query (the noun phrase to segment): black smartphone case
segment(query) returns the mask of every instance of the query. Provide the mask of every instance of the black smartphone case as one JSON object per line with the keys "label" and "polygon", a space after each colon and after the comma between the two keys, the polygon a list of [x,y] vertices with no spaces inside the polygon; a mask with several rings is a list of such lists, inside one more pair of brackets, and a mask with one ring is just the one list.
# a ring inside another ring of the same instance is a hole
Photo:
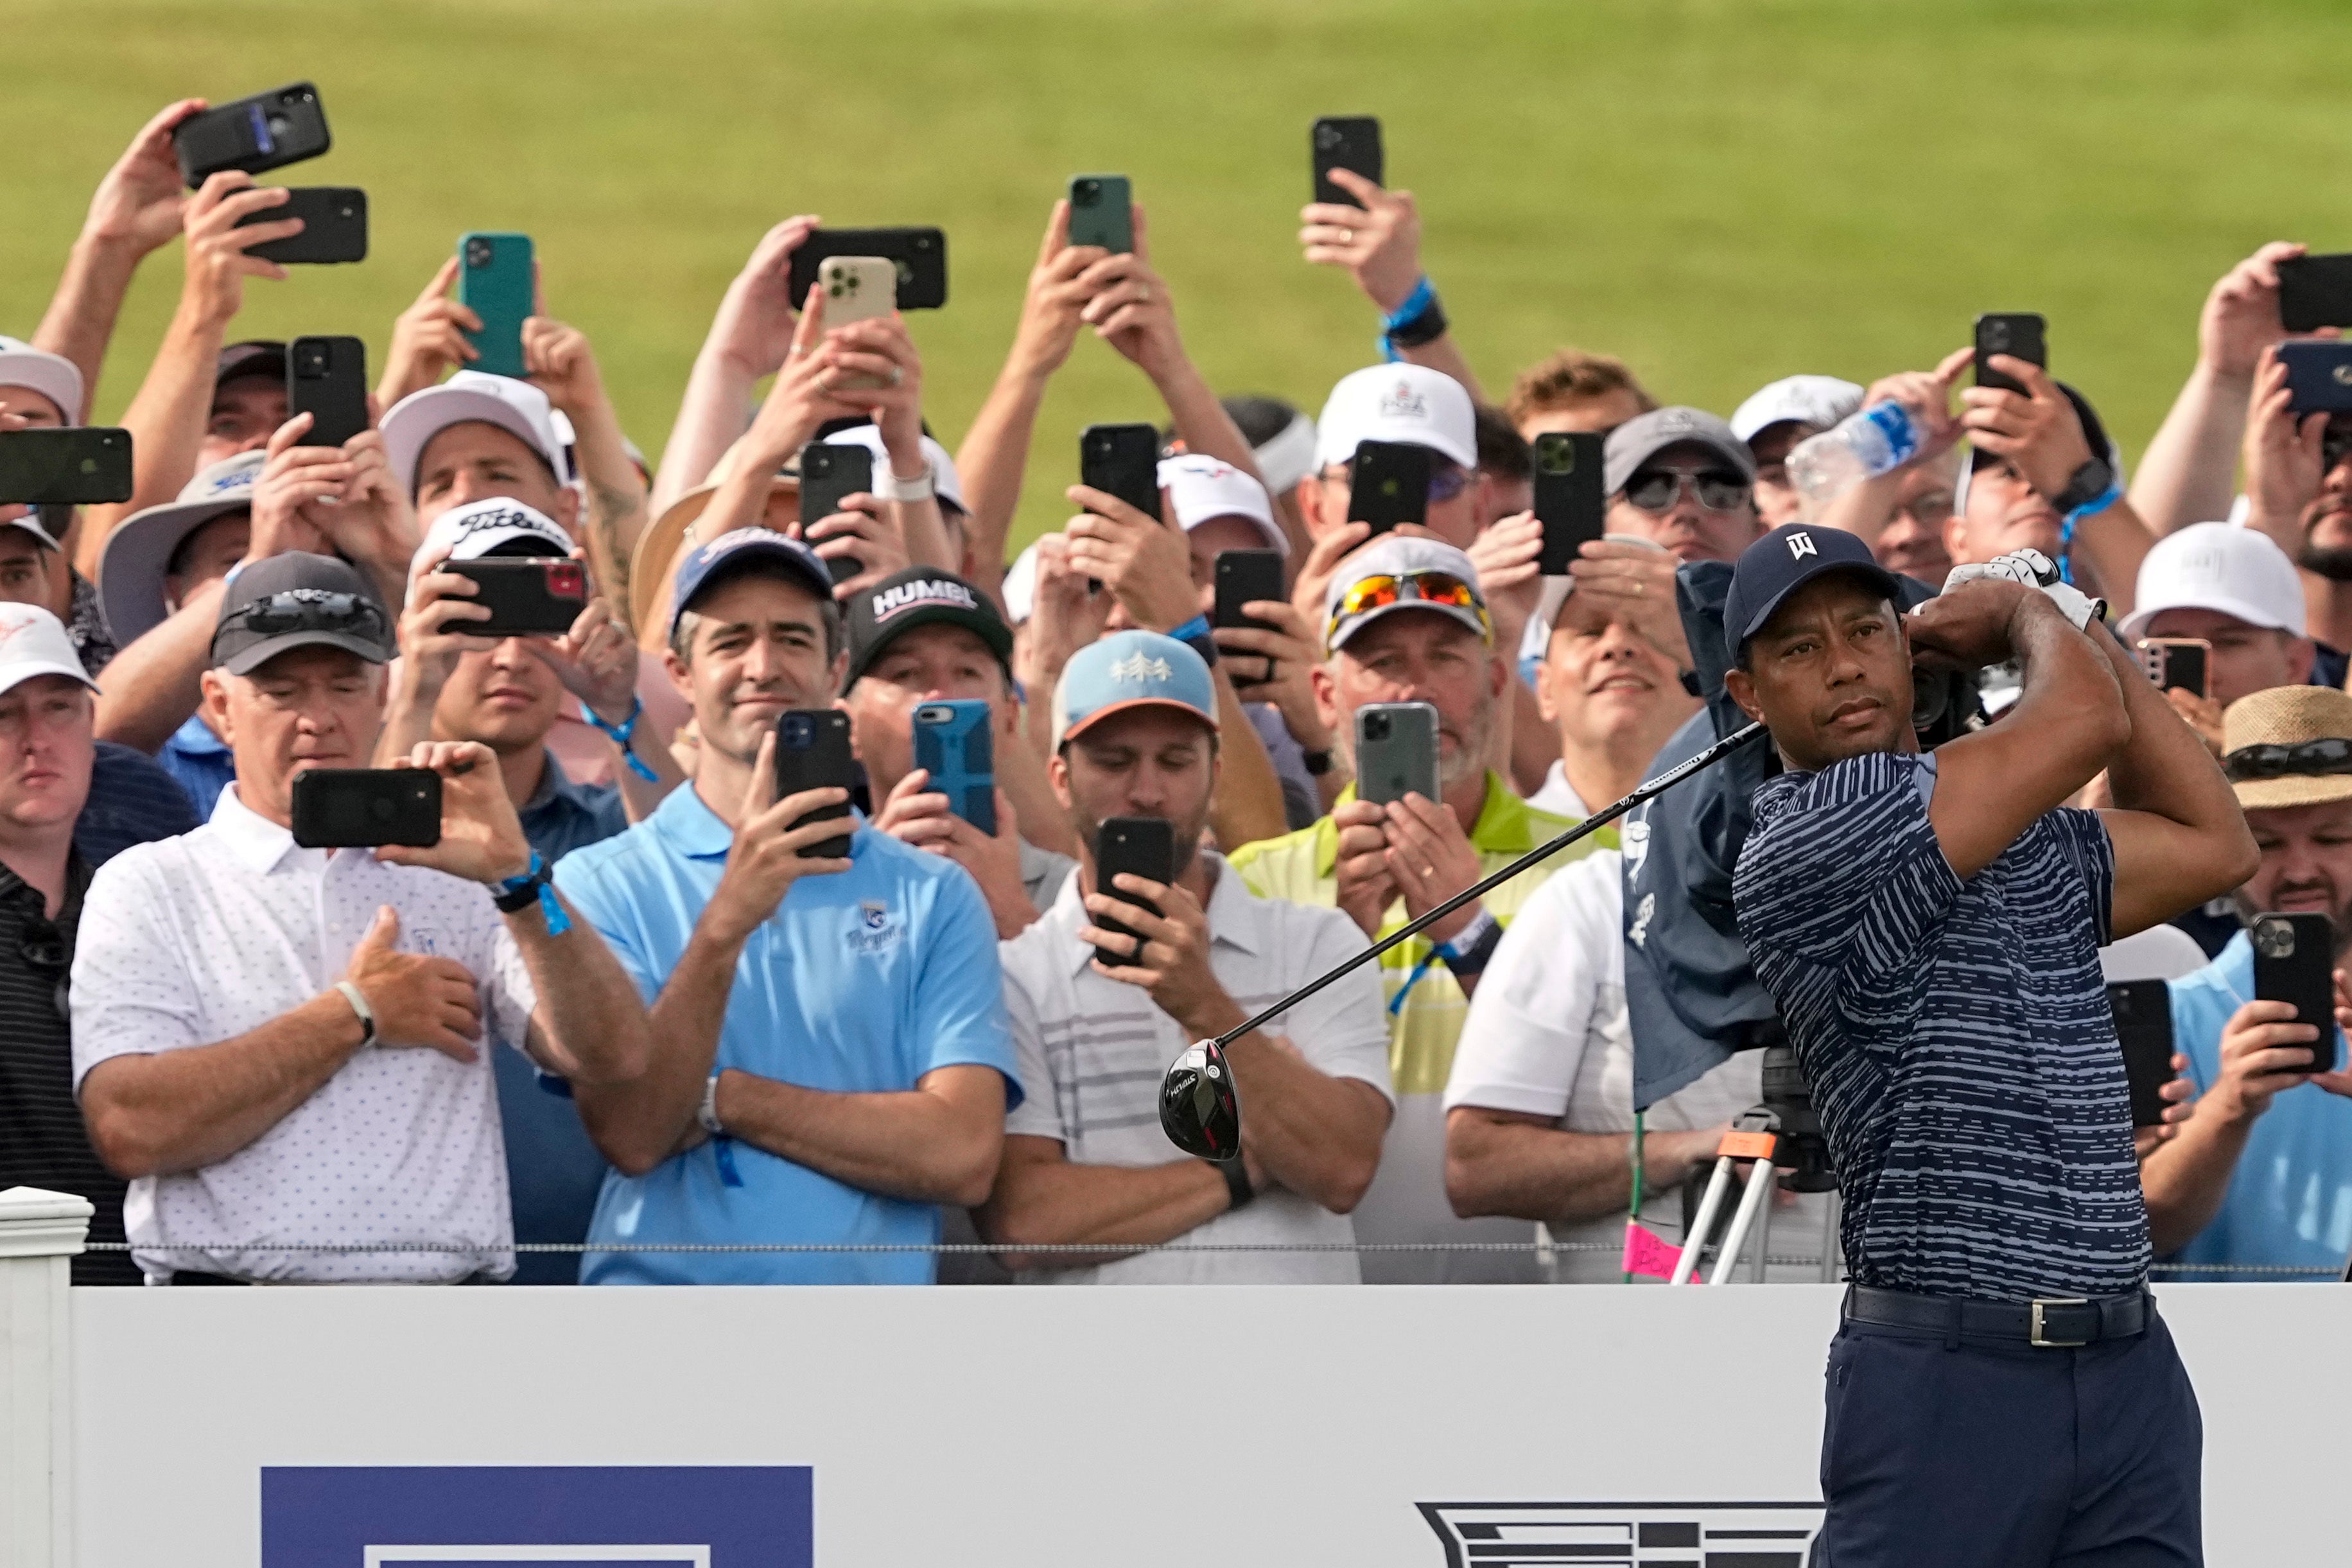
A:
{"label": "black smartphone case", "polygon": [[422,768],[404,769],[313,769],[296,775],[291,791],[291,831],[295,844],[306,847],[431,847],[440,842],[443,782],[439,773]]}
{"label": "black smartphone case", "polygon": [[[873,453],[866,447],[814,441],[803,448],[800,458],[800,513],[803,536],[821,521],[842,510],[842,501],[850,495],[873,491]],[[827,558],[828,570],[835,585],[855,577],[864,567],[855,557]],[[824,542],[820,538],[809,538],[812,548]]]}
{"label": "black smartphone case", "polygon": [[[778,799],[818,787],[856,788],[857,766],[851,742],[849,717],[839,710],[790,710],[780,717],[775,752]],[[838,858],[849,856],[852,838],[845,833],[801,850],[803,858]],[[808,822],[850,817],[850,806],[845,803],[819,809],[793,821],[794,829]]]}
{"label": "black smartphone case", "polygon": [[1993,354],[2004,354],[2047,368],[2044,318],[2033,313],[1989,313],[1977,318],[1975,328],[1975,384],[2025,395],[2024,384],[1987,367],[1987,361]]}
{"label": "black smartphone case", "polygon": [[2335,413],[2352,410],[2352,342],[2322,341],[2284,342],[2278,346],[2278,355],[2286,369],[2293,412],[2299,416],[2320,412]]}
{"label": "black smartphone case", "polygon": [[365,191],[349,187],[291,187],[287,203],[249,215],[236,225],[240,227],[299,218],[305,224],[301,233],[249,247],[247,254],[285,265],[355,263],[364,260],[368,252],[368,209]]}
{"label": "black smartphone case", "polygon": [[313,416],[312,427],[302,438],[302,446],[340,447],[369,427],[364,342],[356,337],[306,337],[296,338],[289,346],[287,363],[289,416],[309,411]]}
{"label": "black smartphone case", "polygon": [[488,559],[450,563],[445,570],[474,581],[479,588],[476,602],[489,606],[493,614],[488,622],[467,623],[463,628],[467,635],[495,637],[527,636],[561,636],[568,632],[586,605],[588,595],[584,567],[581,562],[548,557]]}
{"label": "black smartphone case", "polygon": [[1131,193],[1129,179],[1118,175],[1079,175],[1071,179],[1069,192],[1068,243],[1073,246],[1097,246],[1117,254],[1133,251]]}
{"label": "black smartphone case", "polygon": [[1081,483],[1108,493],[1157,521],[1161,517],[1158,468],[1159,436],[1157,430],[1147,423],[1088,426],[1081,432]]}
{"label": "black smartphone case", "polygon": [[897,264],[898,277],[896,300],[899,310],[943,307],[947,298],[947,247],[943,231],[935,226],[814,230],[794,253],[790,268],[789,285],[794,308],[798,310],[818,280],[818,268],[824,260],[835,256],[887,258]]}
{"label": "black smartphone case", "polygon": [[1330,182],[1328,175],[1333,168],[1342,168],[1360,174],[1376,184],[1384,185],[1384,165],[1380,121],[1375,117],[1328,117],[1317,120],[1309,132],[1315,203],[1360,206],[1357,197]]}
{"label": "black smartphone case", "polygon": [[76,427],[0,430],[0,504],[57,505],[99,504],[130,500],[132,493],[132,440],[129,430],[117,427]]}
{"label": "black smartphone case", "polygon": [[1583,542],[1602,539],[1605,531],[1604,438],[1594,433],[1544,433],[1536,437],[1533,453],[1533,509],[1543,531],[1538,568],[1542,576],[1564,576]]}
{"label": "black smartphone case", "polygon": [[2256,1000],[2290,1002],[2296,1007],[2296,1021],[2315,1026],[2321,1031],[2315,1049],[2315,1070],[2334,1070],[2336,1065],[2333,971],[2335,967],[2333,927],[2327,915],[2314,913],[2256,915],[2250,934],[2254,952],[2254,984]]}
{"label": "black smartphone case", "polygon": [[2290,332],[2306,332],[2328,327],[2352,327],[2352,254],[2338,253],[2284,259],[2277,263],[2280,310],[2284,328]]}
{"label": "black smartphone case", "polygon": [[1361,441],[1350,463],[1350,500],[1348,519],[1370,522],[1374,537],[1402,523],[1424,523],[1431,468],[1431,449],[1414,444]]}
{"label": "black smartphone case", "polygon": [[2208,669],[2205,648],[2193,646],[2157,643],[2140,649],[2144,668],[2159,689],[2180,688],[2201,699],[2207,694]]}
{"label": "black smartphone case", "polygon": [[210,174],[230,169],[257,174],[321,155],[331,149],[331,140],[318,91],[310,82],[299,82],[204,111],[177,126],[172,134],[184,181],[189,188],[198,187]]}
{"label": "black smartphone case", "polygon": [[2136,1129],[2161,1123],[2165,1103],[2159,1091],[2173,1076],[2174,1038],[2168,988],[2163,980],[2140,980],[2110,984],[2106,987],[2129,1089],[2132,1124]]}
{"label": "black smartphone case", "polygon": [[[1174,863],[1172,826],[1166,818],[1117,817],[1104,821],[1098,832],[1096,858],[1097,890],[1145,909],[1157,917],[1165,913],[1154,901],[1118,889],[1114,879],[1120,874],[1135,874],[1163,884],[1171,879]],[[1108,967],[1139,964],[1140,955],[1121,955],[1098,948],[1096,955]],[[1110,917],[1089,917],[1098,928],[1119,934],[1140,935],[1124,923]]]}
{"label": "black smartphone case", "polygon": [[1284,558],[1280,552],[1268,549],[1239,549],[1220,552],[1214,559],[1213,626],[1275,631],[1279,629],[1267,622],[1246,615],[1242,606],[1253,602],[1286,600],[1283,580]]}

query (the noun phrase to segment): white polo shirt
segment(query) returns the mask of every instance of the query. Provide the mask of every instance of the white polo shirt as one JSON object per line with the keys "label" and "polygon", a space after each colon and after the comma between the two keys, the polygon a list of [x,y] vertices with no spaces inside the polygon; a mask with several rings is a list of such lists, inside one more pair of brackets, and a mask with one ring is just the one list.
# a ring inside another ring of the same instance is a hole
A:
{"label": "white polo shirt", "polygon": [[[490,1048],[522,1046],[536,994],[520,955],[484,887],[430,870],[383,864],[370,851],[300,849],[288,830],[243,807],[234,785],[223,792],[208,822],[184,837],[133,847],[100,868],[87,896],[70,977],[76,1086],[108,1058],[216,1044],[244,1034],[319,995],[341,976],[352,951],[386,904],[401,916],[400,951],[453,956],[480,983],[485,1037],[471,1065],[423,1047],[363,1047],[286,1119],[226,1160],[195,1171],[133,1181],[124,1208],[133,1256],[152,1279],[179,1268],[287,1281],[439,1281],[512,1272],[512,1226]],[[448,1250],[373,1253],[273,1253],[263,1243],[427,1244]]]}
{"label": "white polo shirt", "polygon": [[[1006,1132],[1056,1140],[1072,1163],[1149,1167],[1190,1158],[1168,1142],[1158,1117],[1159,1090],[1166,1068],[1192,1040],[1141,989],[1106,978],[1088,967],[1095,950],[1076,935],[1088,920],[1074,874],[1042,919],[1000,947],[1007,1003],[1026,1100],[1008,1116]],[[1214,881],[1205,912],[1212,936],[1211,969],[1238,1005],[1252,1015],[1307,980],[1364,949],[1365,939],[1350,920],[1337,910],[1259,899],[1219,855],[1201,852]],[[1286,1037],[1306,1061],[1329,1076],[1369,1082],[1391,1100],[1388,1032],[1377,966],[1367,964],[1265,1025],[1266,1034]],[[1332,1251],[1287,1253],[1147,1253],[1095,1267],[1034,1271],[1019,1278],[1036,1283],[1358,1283],[1361,1276],[1355,1253]],[[1354,1243],[1353,1222],[1298,1194],[1276,1187],[1176,1239],[1185,1244]]]}

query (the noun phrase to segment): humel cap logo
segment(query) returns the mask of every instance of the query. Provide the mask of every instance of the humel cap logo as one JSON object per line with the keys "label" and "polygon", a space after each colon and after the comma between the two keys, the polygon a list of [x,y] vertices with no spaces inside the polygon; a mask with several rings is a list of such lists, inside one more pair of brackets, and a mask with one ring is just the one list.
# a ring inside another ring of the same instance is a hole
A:
{"label": "humel cap logo", "polygon": [[979,607],[972,592],[960,582],[928,579],[898,584],[874,594],[870,610],[877,623],[885,621],[904,611],[924,605],[943,604],[975,613]]}
{"label": "humel cap logo", "polygon": [[1423,420],[1428,417],[1425,399],[1412,388],[1411,383],[1401,378],[1389,392],[1383,395],[1378,405],[1381,417]]}
{"label": "humel cap logo", "polygon": [[1789,536],[1788,542],[1791,552],[1792,560],[1801,560],[1808,556],[1817,556],[1818,551],[1815,542],[1809,533],[1797,531]]}
{"label": "humel cap logo", "polygon": [[1155,681],[1165,682],[1172,679],[1172,672],[1167,661],[1139,649],[1127,658],[1114,662],[1109,668],[1108,674],[1113,680],[1121,683],[1131,681],[1140,684]]}

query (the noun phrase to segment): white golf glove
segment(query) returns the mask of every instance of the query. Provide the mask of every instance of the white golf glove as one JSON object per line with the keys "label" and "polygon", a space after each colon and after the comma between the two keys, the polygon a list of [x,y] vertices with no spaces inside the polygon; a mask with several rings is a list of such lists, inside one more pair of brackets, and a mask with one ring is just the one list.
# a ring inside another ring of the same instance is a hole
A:
{"label": "white golf glove", "polygon": [[1985,578],[2011,581],[2042,591],[2079,631],[2084,629],[2093,618],[2104,618],[2105,602],[2089,597],[2061,579],[2055,565],[2044,553],[2028,547],[2002,554],[1990,563],[1955,566],[1945,582],[1944,592],[1948,593],[1969,582]]}

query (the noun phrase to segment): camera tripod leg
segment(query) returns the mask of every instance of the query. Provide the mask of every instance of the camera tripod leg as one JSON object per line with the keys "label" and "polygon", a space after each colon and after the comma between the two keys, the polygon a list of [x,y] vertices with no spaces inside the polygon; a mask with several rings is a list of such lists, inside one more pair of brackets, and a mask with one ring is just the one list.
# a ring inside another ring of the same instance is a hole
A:
{"label": "camera tripod leg", "polygon": [[1768,1158],[1753,1162],[1745,1191],[1720,1248],[1714,1272],[1706,1279],[1709,1285],[1727,1283],[1738,1259],[1738,1252],[1754,1220],[1773,1190],[1775,1169]]}
{"label": "camera tripod leg", "polygon": [[1767,1282],[1771,1232],[1776,1205],[1775,1194],[1769,1194],[1757,1216],[1756,1239],[1750,1257],[1750,1282],[1761,1284]]}
{"label": "camera tripod leg", "polygon": [[1679,1258],[1669,1280],[1670,1285],[1681,1285],[1688,1282],[1696,1271],[1705,1245],[1733,1177],[1734,1161],[1729,1155],[1718,1157],[1703,1197],[1683,1245]]}

